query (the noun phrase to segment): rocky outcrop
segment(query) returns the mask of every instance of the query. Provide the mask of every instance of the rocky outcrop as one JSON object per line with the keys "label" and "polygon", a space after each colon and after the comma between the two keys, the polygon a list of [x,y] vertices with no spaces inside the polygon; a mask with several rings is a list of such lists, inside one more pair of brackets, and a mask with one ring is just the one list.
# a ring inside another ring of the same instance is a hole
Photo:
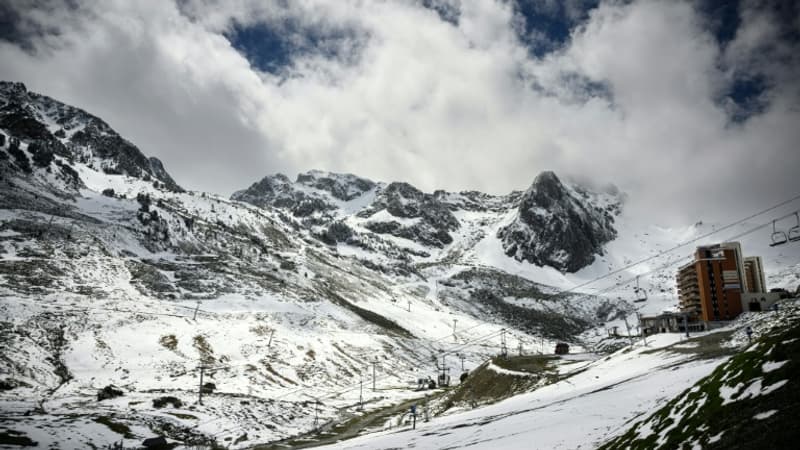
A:
{"label": "rocky outcrop", "polygon": [[314,170],[299,175],[293,184],[284,174],[277,174],[268,176],[244,190],[236,192],[230,197],[234,200],[246,202],[261,207],[275,207],[289,210],[296,218],[308,218],[315,217],[317,221],[328,222],[334,218],[328,213],[337,209],[337,201],[348,202],[359,197],[377,186],[374,182],[348,174],[337,174]]}
{"label": "rocky outcrop", "polygon": [[339,174],[315,170],[298,175],[296,183],[330,193],[333,198],[344,201],[350,201],[364,194],[377,186],[375,182],[349,174]]}
{"label": "rocky outcrop", "polygon": [[53,155],[58,155],[71,161],[95,158],[100,160],[101,169],[109,173],[122,174],[159,183],[160,187],[177,192],[183,190],[166,171],[161,161],[154,157],[148,158],[136,146],[124,139],[102,120],[77,108],[59,102],[51,98],[28,91],[24,84],[0,81],[0,129],[11,137],[27,145],[37,166],[47,168],[53,160]]}
{"label": "rocky outcrop", "polygon": [[447,204],[439,200],[436,195],[426,194],[407,183],[396,182],[388,185],[377,197],[369,208],[361,212],[359,216],[368,218],[385,209],[390,215],[402,219],[415,219],[411,221],[392,220],[388,221],[371,221],[366,223],[365,227],[378,234],[387,234],[415,241],[428,246],[441,247],[451,243],[453,239],[449,233],[458,229],[460,225]]}
{"label": "rocky outcrop", "polygon": [[592,202],[590,194],[566,187],[553,172],[544,172],[537,176],[531,187],[525,192],[520,200],[516,218],[513,222],[499,230],[498,234],[506,254],[520,261],[524,260],[540,266],[551,266],[563,272],[575,272],[592,263],[596,255],[603,255],[603,245],[616,237],[616,231],[613,227],[614,213],[618,210],[619,204],[611,204],[605,207],[601,207]]}

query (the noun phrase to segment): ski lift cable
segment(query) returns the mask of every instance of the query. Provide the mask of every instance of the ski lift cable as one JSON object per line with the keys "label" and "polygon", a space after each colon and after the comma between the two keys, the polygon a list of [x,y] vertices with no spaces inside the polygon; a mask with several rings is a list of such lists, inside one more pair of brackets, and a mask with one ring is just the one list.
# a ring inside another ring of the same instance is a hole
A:
{"label": "ski lift cable", "polygon": [[[637,276],[646,275],[662,271],[670,267],[683,262],[692,260],[694,256],[690,255],[685,257],[677,259],[673,261],[669,261],[662,265],[650,270],[638,274]],[[591,294],[584,294],[584,296],[588,297],[611,291],[615,289],[635,281],[636,277],[632,277],[624,280],[621,280],[614,284],[605,288],[598,290]],[[726,240],[734,240],[753,233],[771,225],[772,220],[770,220],[745,231],[732,236],[727,237]],[[790,213],[774,220],[781,220],[792,216],[796,213]]]}
{"label": "ski lift cable", "polygon": [[[442,355],[447,355],[455,353],[468,347],[475,343],[483,341],[490,338],[495,337],[503,332],[504,329],[500,329],[483,336],[474,338],[459,344],[454,348],[446,350],[432,351],[434,357],[438,357]],[[430,360],[422,357],[408,358],[414,360],[423,365],[429,364]],[[452,336],[451,333],[448,337]]]}
{"label": "ski lift cable", "polygon": [[[786,200],[718,228],[699,236],[680,243],[672,247],[655,254],[633,262],[605,274],[586,281],[570,288],[561,290],[551,295],[553,297],[575,292],[580,289],[623,272],[634,267],[661,257],[671,253],[691,244],[726,230],[786,205],[796,201],[800,198],[800,193]],[[773,220],[778,221],[797,214],[797,212],[795,212]],[[447,339],[453,335],[449,334],[437,340]],[[606,291],[604,290],[596,290],[595,295]],[[638,275],[645,275],[653,272],[652,271],[641,273]],[[800,240],[800,231],[798,231],[797,240]]]}
{"label": "ski lift cable", "polygon": [[[86,312],[92,310],[96,310],[133,313],[147,315],[178,317],[185,317],[172,314],[159,313],[131,310],[126,310],[111,308],[88,307],[84,308],[73,308],[63,309],[58,312]],[[753,233],[771,225],[772,221],[768,221],[752,228],[744,232],[728,237],[728,240],[736,239]],[[690,256],[665,263],[665,264],[649,271],[639,274],[639,276],[661,271],[685,260],[692,259]],[[478,342],[482,340],[488,339],[501,333],[497,331],[485,336],[471,340],[461,345],[462,349],[468,347],[470,343]],[[614,285],[597,292],[598,293],[612,290],[618,287],[635,280],[636,276],[627,280],[619,281]],[[304,386],[295,390],[273,398],[279,399],[313,386]],[[252,364],[252,361],[238,364],[215,368],[212,370],[219,370]],[[410,358],[426,365],[429,361],[425,358],[417,355],[416,358]],[[794,212],[773,220],[781,220],[796,214]],[[25,299],[18,299],[16,300],[32,304],[41,304]],[[448,335],[431,342],[435,342],[439,340],[448,338],[453,335],[448,332]],[[455,353],[458,349],[451,349],[443,354],[450,354]],[[486,324],[482,323],[469,328],[473,329]],[[416,354],[412,351],[408,353]]]}
{"label": "ski lift cable", "polygon": [[[354,382],[351,386],[341,390],[332,392],[332,393],[326,396],[320,397],[320,399],[326,399],[333,398],[342,394],[358,389],[360,389],[360,385]],[[466,345],[466,347],[470,343],[478,342],[489,339],[495,337],[504,330],[500,330],[481,337],[470,340]],[[376,382],[385,380],[391,378],[395,377],[395,374],[388,374],[381,377],[376,378]],[[421,357],[419,361],[424,361],[427,365],[430,361],[425,361]],[[445,352],[442,354],[450,354],[454,351],[450,351],[449,352]]]}
{"label": "ski lift cable", "polygon": [[[567,290],[559,292],[557,295],[570,292],[587,285],[616,274],[622,271],[669,253],[689,244],[700,240],[746,221],[787,204],[800,198],[800,195],[759,212],[693,239],[677,245],[660,253],[630,264],[626,266]],[[148,312],[125,309],[92,307],[94,308],[80,308],[66,309],[66,311],[85,312],[91,310],[99,310],[115,312],[122,312],[149,315],[179,317],[186,317],[172,314]],[[770,221],[728,238],[728,240],[735,239],[755,232],[770,225],[774,221]],[[682,258],[675,261],[669,262],[658,268],[639,274],[639,276],[663,270],[688,258]],[[279,399],[309,387],[305,386],[275,398]],[[491,338],[499,332],[494,332],[487,336],[469,341],[474,342]],[[782,220],[798,213],[794,212],[773,220]],[[352,388],[333,393],[337,396],[356,388]],[[610,290],[623,284],[621,281],[604,290]],[[433,342],[448,338],[453,334],[449,333]],[[470,328],[477,328],[485,323],[481,323]],[[394,375],[388,375],[380,379],[390,378]],[[443,354],[450,354],[456,351],[451,350]],[[632,278],[628,282],[636,279]]]}
{"label": "ski lift cable", "polygon": [[[765,209],[749,215],[745,217],[692,239],[685,241],[658,253],[628,264],[620,268],[577,285],[571,288],[560,291],[552,296],[557,296],[573,292],[578,289],[582,288],[595,283],[601,280],[625,271],[631,268],[642,264],[664,255],[675,251],[690,244],[695,243],[710,236],[729,229],[735,226],[791,203],[800,199],[800,194],[790,198]],[[775,220],[781,220],[794,214],[790,214]]]}

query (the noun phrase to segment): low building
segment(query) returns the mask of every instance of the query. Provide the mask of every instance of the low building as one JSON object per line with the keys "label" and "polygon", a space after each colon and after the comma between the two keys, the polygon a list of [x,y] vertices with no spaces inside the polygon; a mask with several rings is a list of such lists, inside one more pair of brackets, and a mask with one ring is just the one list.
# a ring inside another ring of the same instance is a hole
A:
{"label": "low building", "polygon": [[561,355],[570,353],[569,352],[569,345],[565,343],[557,343],[555,349],[555,354]]}
{"label": "low building", "polygon": [[771,310],[775,304],[786,296],[781,292],[754,292],[752,293],[746,293],[742,294],[742,308],[746,311],[755,312]]}
{"label": "low building", "polygon": [[677,312],[664,312],[654,316],[642,316],[640,319],[640,326],[644,335],[673,332],[685,332],[688,327],[688,331],[703,331],[707,329],[706,324],[698,320],[698,316],[689,313]]}

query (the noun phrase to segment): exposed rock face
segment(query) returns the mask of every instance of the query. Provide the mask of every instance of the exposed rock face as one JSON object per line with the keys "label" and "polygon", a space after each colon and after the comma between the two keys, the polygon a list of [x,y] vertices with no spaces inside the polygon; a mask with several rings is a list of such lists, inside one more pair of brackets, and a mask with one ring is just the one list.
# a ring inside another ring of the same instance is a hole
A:
{"label": "exposed rock face", "polygon": [[327,213],[338,208],[335,204],[337,200],[347,202],[355,199],[377,186],[374,182],[348,174],[337,174],[319,171],[310,171],[303,174],[298,175],[296,182],[292,183],[289,178],[282,174],[277,174],[268,176],[244,190],[235,192],[232,196],[233,200],[243,201],[261,207],[276,207],[290,210],[295,217],[306,218],[313,216],[328,216],[321,219],[333,219]]}
{"label": "exposed rock face", "polygon": [[425,193],[406,182],[377,183],[351,175],[312,171],[299,175],[294,183],[281,174],[266,177],[245,190],[235,193],[232,198],[263,207],[275,207],[288,210],[305,225],[311,227],[319,238],[328,244],[346,243],[374,249],[365,235],[401,238],[429,248],[444,248],[454,242],[453,232],[462,227],[455,212],[502,214],[513,208],[518,209],[515,221],[499,230],[498,236],[507,255],[542,266],[548,265],[566,272],[574,272],[592,263],[596,254],[602,254],[603,245],[617,236],[612,224],[620,206],[618,195],[593,193],[582,188],[563,184],[553,172],[544,172],[538,176],[528,191],[496,196],[473,191],[450,193],[443,191]]}
{"label": "exposed rock face", "polygon": [[427,245],[440,248],[451,243],[453,239],[449,232],[457,230],[460,225],[446,203],[442,202],[434,195],[424,193],[407,183],[397,182],[388,185],[377,197],[370,207],[358,214],[362,217],[371,217],[378,212],[385,209],[390,215],[402,219],[416,219],[411,221],[369,221],[365,226],[372,231],[379,234],[387,234],[408,239]]}
{"label": "exposed rock face", "polygon": [[335,198],[344,201],[350,201],[362,195],[368,191],[376,187],[376,183],[372,181],[349,174],[337,174],[313,170],[306,173],[298,175],[296,182],[300,184],[328,192]]}
{"label": "exposed rock face", "polygon": [[284,174],[276,174],[264,177],[263,179],[253,184],[247,189],[235,192],[231,198],[234,200],[243,201],[260,207],[277,206],[290,206],[293,202],[293,190],[291,181]]}
{"label": "exposed rock face", "polygon": [[181,188],[171,177],[157,158],[148,158],[135,146],[123,138],[102,120],[77,108],[62,103],[45,96],[28,91],[22,83],[0,81],[0,127],[10,136],[27,145],[37,166],[47,168],[53,160],[53,155],[58,155],[71,161],[97,159],[102,169],[109,173],[117,173],[147,180],[153,179],[172,191],[181,192]]}
{"label": "exposed rock face", "polygon": [[521,198],[516,219],[509,225],[499,230],[498,236],[501,240],[506,254],[520,261],[524,260],[540,266],[549,265],[563,272],[575,272],[593,262],[596,254],[603,255],[603,245],[616,237],[613,214],[618,210],[619,204],[611,204],[604,208],[596,206],[590,201],[590,195],[565,186],[553,172],[544,172],[537,176],[532,185]]}

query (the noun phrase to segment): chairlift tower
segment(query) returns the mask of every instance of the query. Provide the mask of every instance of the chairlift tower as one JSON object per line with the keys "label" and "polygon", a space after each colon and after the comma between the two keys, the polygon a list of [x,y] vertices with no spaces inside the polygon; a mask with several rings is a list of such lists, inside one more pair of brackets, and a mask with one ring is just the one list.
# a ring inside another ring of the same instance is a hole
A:
{"label": "chairlift tower", "polygon": [[358,410],[363,412],[363,374],[360,374],[360,387],[359,402],[359,406]]}
{"label": "chairlift tower", "polygon": [[633,338],[631,334],[631,329],[629,324],[627,320],[627,316],[626,316],[624,317],[623,317],[625,325],[626,325],[627,334],[630,342],[630,346],[633,347],[634,343]]}
{"label": "chairlift tower", "polygon": [[373,374],[372,381],[372,389],[374,393],[376,390],[376,366],[378,362],[378,358],[376,355],[372,363]]}
{"label": "chairlift tower", "polygon": [[437,380],[440,387],[445,387],[449,386],[449,374],[450,368],[446,367],[445,358],[445,354],[442,350],[442,354],[441,356],[442,360],[440,369],[440,373]]}
{"label": "chairlift tower", "polygon": [[313,428],[318,431],[319,423],[319,414],[318,416],[319,408],[319,399],[315,399],[315,415]]}
{"label": "chairlift tower", "polygon": [[634,302],[637,303],[644,302],[648,300],[648,298],[646,289],[640,287],[639,282],[639,276],[637,276],[635,282],[636,284],[634,290],[635,297]]}
{"label": "chairlift tower", "polygon": [[644,346],[647,346],[646,333],[642,325],[642,322],[641,313],[637,311],[637,317],[639,325],[639,330],[641,334],[643,341]]}

